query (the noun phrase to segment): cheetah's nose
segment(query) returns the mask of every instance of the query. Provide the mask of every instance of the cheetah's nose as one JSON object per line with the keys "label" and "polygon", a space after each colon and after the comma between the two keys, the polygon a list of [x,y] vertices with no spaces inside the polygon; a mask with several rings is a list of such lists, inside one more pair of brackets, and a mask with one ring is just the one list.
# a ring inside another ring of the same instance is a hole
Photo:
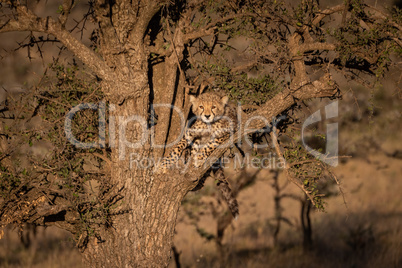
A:
{"label": "cheetah's nose", "polygon": [[204,115],[206,119],[209,119],[210,115]]}

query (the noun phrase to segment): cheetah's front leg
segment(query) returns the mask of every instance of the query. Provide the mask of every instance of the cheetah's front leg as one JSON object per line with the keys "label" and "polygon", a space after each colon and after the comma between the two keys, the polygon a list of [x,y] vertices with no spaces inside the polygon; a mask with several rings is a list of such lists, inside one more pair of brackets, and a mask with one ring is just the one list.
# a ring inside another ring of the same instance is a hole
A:
{"label": "cheetah's front leg", "polygon": [[198,147],[194,152],[192,151],[194,166],[198,168],[199,167],[203,165],[206,160],[215,150],[217,148],[224,143],[225,143],[230,136],[228,133],[223,132],[219,130],[214,133],[213,133],[212,137],[210,141],[204,145]]}
{"label": "cheetah's front leg", "polygon": [[163,159],[161,164],[158,167],[156,172],[159,173],[166,173],[167,169],[171,168],[179,159],[181,156],[184,150],[193,142],[195,134],[191,129],[188,129],[185,134],[184,136],[178,143],[171,151],[168,156]]}

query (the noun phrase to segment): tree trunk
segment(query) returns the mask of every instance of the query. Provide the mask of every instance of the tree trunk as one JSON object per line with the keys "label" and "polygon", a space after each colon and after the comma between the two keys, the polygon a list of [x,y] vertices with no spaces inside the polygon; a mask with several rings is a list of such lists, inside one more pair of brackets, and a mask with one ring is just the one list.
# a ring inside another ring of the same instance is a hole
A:
{"label": "tree trunk", "polygon": [[312,235],[312,229],[310,216],[311,208],[311,202],[307,196],[305,194],[304,198],[301,203],[301,222],[303,234],[303,249],[308,251],[312,249],[313,244]]}
{"label": "tree trunk", "polygon": [[[92,236],[88,237],[83,253],[84,264],[88,267],[164,267],[168,265],[170,257],[176,219],[179,207],[184,196],[192,187],[182,176],[156,177],[152,174],[154,150],[151,139],[151,128],[149,124],[150,92],[147,64],[143,63],[140,70],[136,69],[136,76],[132,77],[121,74],[116,74],[120,81],[105,82],[103,90],[106,94],[110,104],[109,115],[109,144],[112,148],[111,163],[111,181],[114,186],[113,192],[118,192],[121,199],[110,210],[112,215],[108,226],[96,226]],[[139,95],[131,94],[139,91]],[[141,58],[147,60],[146,56]]]}
{"label": "tree trunk", "polygon": [[175,224],[179,207],[183,198],[188,190],[179,180],[168,179],[167,181],[155,180],[151,177],[142,176],[144,177],[126,177],[125,180],[127,181],[124,202],[128,202],[127,206],[130,210],[117,216],[109,228],[104,228],[101,232],[100,237],[102,241],[95,237],[91,238],[84,253],[84,262],[87,267],[166,267],[169,263]]}
{"label": "tree trunk", "polygon": [[[112,43],[113,39],[124,40],[127,36],[123,34],[116,39],[114,29],[118,26],[113,25],[99,13],[99,19],[104,27],[101,36],[101,51],[109,67],[114,70],[116,79],[109,81],[105,80],[103,89],[111,106],[110,111],[109,125],[112,125],[111,134],[109,138],[112,142],[111,169],[111,177],[112,183],[121,198],[111,210],[112,216],[108,226],[100,226],[88,240],[83,255],[85,265],[89,267],[166,267],[169,263],[176,219],[179,207],[184,196],[195,186],[182,175],[153,176],[153,165],[162,155],[163,149],[153,146],[165,144],[167,137],[170,113],[164,110],[160,112],[156,127],[151,121],[152,104],[172,104],[178,99],[182,101],[184,94],[177,93],[177,65],[183,49],[167,58],[160,66],[149,66],[148,53],[143,38],[149,21],[159,8],[158,5],[144,5],[144,13],[150,15],[145,20],[143,15],[139,16],[133,31],[129,34],[130,46],[122,48],[119,43]],[[125,28],[118,28],[124,32]],[[123,12],[121,16],[128,15]],[[143,25],[139,22],[144,21]]]}
{"label": "tree trunk", "polygon": [[[176,219],[179,207],[184,196],[193,187],[181,175],[166,177],[160,176],[156,177],[152,174],[153,170],[152,165],[148,166],[148,160],[152,161],[153,151],[147,125],[149,104],[148,95],[144,95],[136,98],[124,100],[121,105],[115,104],[111,115],[114,119],[116,132],[112,151],[111,168],[111,180],[122,199],[117,202],[116,207],[110,207],[112,216],[108,226],[99,226],[89,238],[83,253],[84,262],[87,267],[166,267],[169,262]],[[135,82],[136,87],[146,87],[148,80]],[[115,83],[114,87],[124,88],[124,84]]]}

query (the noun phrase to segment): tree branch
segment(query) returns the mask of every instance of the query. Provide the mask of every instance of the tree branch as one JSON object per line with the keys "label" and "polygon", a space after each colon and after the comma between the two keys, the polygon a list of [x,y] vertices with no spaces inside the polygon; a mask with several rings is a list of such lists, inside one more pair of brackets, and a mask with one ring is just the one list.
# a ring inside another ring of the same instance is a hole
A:
{"label": "tree branch", "polygon": [[329,50],[333,51],[336,50],[336,45],[327,43],[315,42],[313,43],[306,43],[299,45],[298,45],[297,49],[298,53],[304,53],[308,51],[317,50]]}
{"label": "tree branch", "polygon": [[72,7],[73,5],[73,0],[63,0],[62,9],[61,13],[59,17],[59,20],[62,26],[64,27],[66,23]]}
{"label": "tree branch", "polygon": [[191,32],[185,35],[184,40],[185,43],[187,43],[191,41],[192,40],[203,37],[211,35],[214,33],[214,28],[210,29],[203,29],[196,31]]}
{"label": "tree branch", "polygon": [[320,12],[319,13],[319,14],[312,22],[313,25],[318,25],[319,22],[327,16],[333,14],[337,12],[343,11],[345,8],[345,4],[342,4],[329,8]]}
{"label": "tree branch", "polygon": [[29,10],[24,6],[17,6],[17,11],[18,15],[17,20],[13,19],[10,19],[6,21],[0,21],[0,33],[15,31],[30,31],[47,33],[53,35],[61,42],[85,64],[101,78],[110,81],[114,81],[114,76],[110,69],[103,60],[93,51],[71,35],[60,22],[56,22],[52,17],[41,18],[37,17],[33,12]]}
{"label": "tree branch", "polygon": [[290,174],[289,170],[290,166],[289,165],[284,158],[279,146],[277,138],[277,130],[274,126],[270,134],[277,156],[280,157],[285,164],[284,168],[287,176],[289,180],[302,190],[307,196],[310,200],[313,205],[316,206],[316,202],[315,202],[313,197],[308,189],[307,189],[294,177]]}
{"label": "tree branch", "polygon": [[218,24],[233,20],[237,18],[241,18],[247,16],[251,17],[255,17],[257,15],[253,13],[244,12],[246,13],[239,13],[228,15],[224,17],[217,19],[216,20],[209,23],[204,27],[200,29],[193,29],[188,32],[183,38],[185,43],[187,43],[192,40],[206,36],[212,35],[214,32]]}
{"label": "tree branch", "polygon": [[[338,86],[331,78],[330,74],[326,74],[318,80],[301,86],[296,89],[286,89],[268,101],[258,109],[249,115],[241,118],[241,126],[239,130],[233,134],[232,142],[236,143],[241,140],[242,137],[265,127],[267,127],[266,122],[271,120],[299,101],[315,98],[330,97],[335,95],[338,91]],[[192,167],[189,168],[185,175],[189,185],[188,188],[194,187],[206,172],[210,169],[211,165],[219,159],[228,148],[227,146],[221,146],[216,149],[208,158],[202,167],[198,168]],[[174,177],[178,171],[174,169],[167,171]],[[243,129],[246,122],[248,123],[247,129]],[[265,121],[258,118],[265,118]],[[251,120],[254,118],[258,120]]]}
{"label": "tree branch", "polygon": [[134,33],[133,38],[141,38],[137,40],[135,40],[131,39],[135,42],[139,40],[142,40],[145,34],[149,24],[151,20],[160,9],[163,4],[166,4],[170,1],[162,0],[157,1],[155,0],[149,0],[141,7],[142,9],[141,16],[139,16],[137,21],[135,24]]}

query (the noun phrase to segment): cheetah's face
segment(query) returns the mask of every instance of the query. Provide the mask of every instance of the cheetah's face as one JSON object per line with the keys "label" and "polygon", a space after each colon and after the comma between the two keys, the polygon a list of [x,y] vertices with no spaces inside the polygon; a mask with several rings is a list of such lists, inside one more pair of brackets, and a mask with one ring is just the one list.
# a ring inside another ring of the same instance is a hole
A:
{"label": "cheetah's face", "polygon": [[205,123],[211,123],[216,121],[220,119],[224,115],[225,111],[225,107],[228,102],[228,96],[221,97],[216,94],[211,92],[212,93],[206,93],[202,94],[198,97],[190,96],[190,101],[192,104],[192,109],[193,113]]}

